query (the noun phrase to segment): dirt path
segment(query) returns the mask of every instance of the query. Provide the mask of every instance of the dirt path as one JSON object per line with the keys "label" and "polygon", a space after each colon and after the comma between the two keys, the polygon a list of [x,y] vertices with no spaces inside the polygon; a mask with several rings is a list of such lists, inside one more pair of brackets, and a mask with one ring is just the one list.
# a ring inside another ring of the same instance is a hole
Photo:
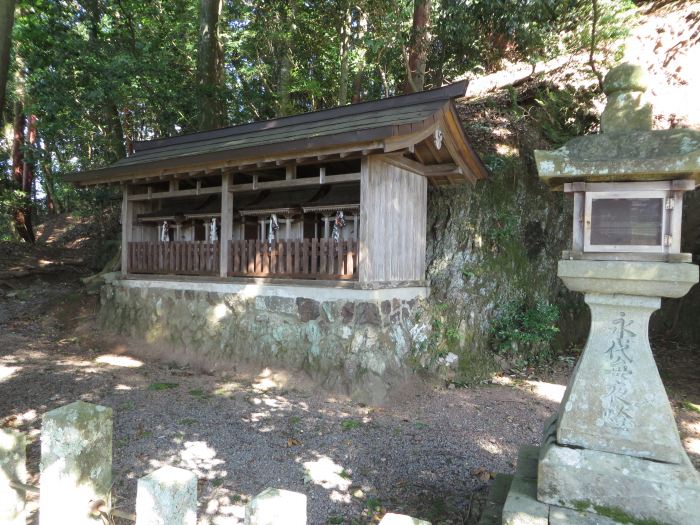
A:
{"label": "dirt path", "polygon": [[[556,407],[564,387],[555,384],[515,381],[469,389],[445,390],[418,385],[399,393],[385,407],[368,407],[313,388],[304,378],[268,371],[218,371],[212,374],[137,357],[140,349],[133,343],[107,343],[94,337],[95,298],[83,295],[76,280],[70,280],[26,288],[15,296],[0,298],[0,424],[30,432],[29,467],[37,484],[39,430],[42,413],[78,399],[114,408],[114,489],[117,505],[132,512],[137,478],[167,463],[193,470],[199,477],[200,524],[242,524],[245,502],[269,485],[307,493],[310,525],[375,523],[384,511],[405,512],[441,524],[475,523],[491,472],[513,470],[518,446],[539,441],[542,424]],[[700,415],[692,411],[690,403],[700,404],[699,394],[684,381],[677,401],[688,406],[679,410],[679,421],[685,442],[695,461],[700,461]],[[661,364],[675,361],[669,351]],[[673,382],[673,374],[661,369]]]}

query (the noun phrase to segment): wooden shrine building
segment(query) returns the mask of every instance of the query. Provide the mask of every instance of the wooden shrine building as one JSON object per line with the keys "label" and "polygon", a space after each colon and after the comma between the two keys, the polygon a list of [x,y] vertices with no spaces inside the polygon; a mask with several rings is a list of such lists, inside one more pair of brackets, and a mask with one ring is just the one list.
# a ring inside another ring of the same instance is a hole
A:
{"label": "wooden shrine building", "polygon": [[358,288],[417,285],[425,280],[427,186],[454,185],[486,178],[485,167],[467,142],[452,100],[465,94],[466,81],[435,90],[203,132],[136,143],[134,154],[107,167],[71,175],[67,179],[81,185],[120,184],[123,190],[122,219],[122,273],[128,278],[144,278],[151,275],[178,276],[179,280],[208,276],[231,282],[249,278],[263,284],[277,279],[314,280],[317,285],[332,286],[340,281],[356,282]]}

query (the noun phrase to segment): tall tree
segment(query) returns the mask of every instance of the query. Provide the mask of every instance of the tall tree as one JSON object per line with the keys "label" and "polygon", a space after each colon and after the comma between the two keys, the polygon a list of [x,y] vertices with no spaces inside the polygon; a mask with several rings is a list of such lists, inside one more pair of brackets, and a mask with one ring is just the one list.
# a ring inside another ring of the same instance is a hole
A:
{"label": "tall tree", "polygon": [[220,21],[223,4],[222,0],[200,0],[200,22],[197,67],[197,78],[199,90],[199,129],[203,130],[223,127],[225,119],[225,110],[222,97],[224,77],[223,58],[223,50],[220,38]]}
{"label": "tall tree", "polygon": [[14,23],[15,7],[15,0],[0,0],[0,124],[5,106],[7,84],[8,80],[12,41],[12,31]]}
{"label": "tall tree", "polygon": [[347,104],[348,84],[350,57],[351,26],[352,22],[352,12],[348,5],[343,7],[340,23],[340,71],[339,80],[338,105],[342,106]]}
{"label": "tall tree", "polygon": [[409,47],[406,53],[406,60],[407,76],[405,86],[405,92],[408,93],[422,91],[425,83],[425,77],[429,43],[429,28],[430,20],[431,0],[414,0],[414,6],[413,19],[410,38]]}
{"label": "tall tree", "polygon": [[[32,220],[32,205],[31,198],[34,175],[33,164],[31,157],[27,158],[25,151],[27,145],[25,145],[27,122],[23,100],[23,93],[18,93],[14,109],[13,139],[12,150],[12,177],[15,188],[19,190],[21,197],[14,207],[13,216],[16,231],[23,240],[29,243],[34,243],[36,239],[34,234]],[[30,118],[28,132],[31,146],[36,137],[36,120],[34,116]]]}

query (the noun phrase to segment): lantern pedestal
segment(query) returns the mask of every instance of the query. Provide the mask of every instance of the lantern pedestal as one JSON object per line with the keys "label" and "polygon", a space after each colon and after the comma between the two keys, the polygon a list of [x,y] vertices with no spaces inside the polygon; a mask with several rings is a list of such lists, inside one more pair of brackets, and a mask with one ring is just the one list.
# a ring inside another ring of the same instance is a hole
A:
{"label": "lantern pedestal", "polygon": [[562,260],[559,264],[559,276],[571,290],[583,292],[591,311],[591,326],[587,343],[573,374],[558,412],[546,426],[540,450],[527,448],[521,452],[518,468],[503,506],[502,523],[508,525],[612,525],[618,523],[651,523],[685,525],[696,523],[700,500],[700,475],[694,468],[682,446],[671,407],[656,366],[648,339],[648,323],[651,314],[660,307],[661,297],[681,297],[698,281],[698,267],[690,264],[640,262]]}
{"label": "lantern pedestal", "polygon": [[686,294],[698,280],[698,267],[690,264],[626,262],[618,261],[560,261],[558,274],[570,290],[586,293],[585,299],[591,310],[591,326],[588,341],[575,369],[557,415],[545,433],[538,466],[537,499],[542,502],[610,516],[627,516],[661,523],[690,524],[697,519],[697,510],[700,506],[700,475],[694,468],[683,448],[670,404],[657,369],[648,339],[649,316],[660,307],[661,297],[678,297]]}

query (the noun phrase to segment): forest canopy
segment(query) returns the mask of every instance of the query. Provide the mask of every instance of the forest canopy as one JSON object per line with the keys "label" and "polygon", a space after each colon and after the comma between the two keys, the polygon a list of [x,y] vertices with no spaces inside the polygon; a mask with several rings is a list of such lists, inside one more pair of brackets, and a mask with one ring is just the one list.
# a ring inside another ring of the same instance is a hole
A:
{"label": "forest canopy", "polygon": [[623,35],[635,5],[630,0],[361,0],[354,2],[343,0],[167,0],[0,0],[0,121],[3,127],[0,149],[0,238],[18,237],[33,242],[32,217],[51,212],[92,210],[97,202],[111,197],[109,189],[79,190],[61,182],[64,174],[107,164],[130,153],[132,142],[282,116],[436,87],[465,76],[496,71],[505,60],[531,62],[579,52],[591,52]]}

